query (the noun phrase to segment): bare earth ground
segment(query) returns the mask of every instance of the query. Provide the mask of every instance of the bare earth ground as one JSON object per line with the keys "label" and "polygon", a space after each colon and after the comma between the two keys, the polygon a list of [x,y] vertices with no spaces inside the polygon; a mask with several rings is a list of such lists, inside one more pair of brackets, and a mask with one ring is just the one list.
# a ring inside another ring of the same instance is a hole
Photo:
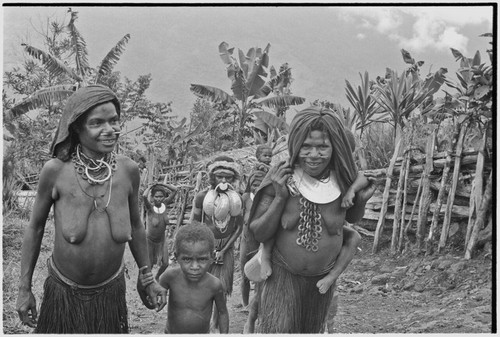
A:
{"label": "bare earth ground", "polygon": [[[439,255],[427,257],[410,253],[396,257],[390,255],[388,249],[384,248],[375,255],[371,254],[372,238],[363,237],[362,250],[356,257],[338,282],[339,301],[337,315],[333,318],[334,329],[328,333],[490,333],[496,326],[496,311],[492,309],[492,281],[492,265],[491,256],[480,253],[472,260],[461,259],[463,252],[450,252]],[[30,333],[31,329],[20,324],[15,311],[15,302],[17,294],[16,286],[19,275],[20,250],[22,237],[22,227],[26,225],[26,221],[4,219],[3,252],[3,270],[4,274],[3,287],[4,304],[3,309],[3,332],[7,334],[17,334]],[[147,309],[143,306],[135,290],[137,269],[130,252],[127,248],[125,258],[130,278],[127,279],[127,293],[130,329],[132,334],[162,334],[165,322],[166,308],[158,313]],[[228,307],[230,314],[230,333],[241,333],[248,314],[241,306],[240,281],[241,275],[237,264],[235,275],[233,295],[228,299]],[[44,239],[34,278],[34,292],[39,306],[42,293],[43,281],[46,275],[46,260],[50,253],[52,230],[48,230]],[[53,225],[49,222],[47,228]]]}

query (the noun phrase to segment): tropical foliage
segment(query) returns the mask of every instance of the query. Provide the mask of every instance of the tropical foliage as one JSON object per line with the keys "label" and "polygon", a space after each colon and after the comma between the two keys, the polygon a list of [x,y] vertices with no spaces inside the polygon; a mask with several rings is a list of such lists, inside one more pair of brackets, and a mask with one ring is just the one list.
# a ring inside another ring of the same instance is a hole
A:
{"label": "tropical foliage", "polygon": [[237,124],[237,146],[242,147],[245,143],[245,130],[254,120],[256,113],[260,113],[259,117],[267,126],[270,122],[272,127],[283,128],[284,124],[280,122],[274,124],[277,120],[269,117],[269,112],[266,108],[273,109],[278,117],[283,117],[288,106],[301,104],[306,100],[301,97],[290,95],[291,71],[287,64],[282,65],[278,73],[271,66],[270,77],[268,72],[270,43],[264,50],[260,48],[250,48],[246,54],[238,48],[238,56],[233,56],[234,48],[230,48],[226,42],[222,42],[219,46],[220,57],[226,66],[227,75],[231,82],[232,95],[221,89],[210,86],[198,84],[191,84],[191,91],[198,97],[207,99],[214,103],[221,104],[233,113]]}

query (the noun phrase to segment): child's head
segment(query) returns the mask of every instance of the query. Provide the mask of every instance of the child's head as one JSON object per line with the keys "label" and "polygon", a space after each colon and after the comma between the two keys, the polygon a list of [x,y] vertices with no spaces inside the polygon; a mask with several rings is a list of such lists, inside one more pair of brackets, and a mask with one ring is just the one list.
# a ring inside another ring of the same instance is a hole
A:
{"label": "child's head", "polygon": [[208,227],[198,222],[194,222],[191,224],[181,226],[175,237],[174,248],[174,254],[181,269],[189,281],[198,281],[207,272],[213,260],[215,241],[214,235]]}
{"label": "child's head", "polygon": [[255,155],[258,161],[264,163],[268,165],[270,165],[272,158],[272,149],[269,145],[263,144],[257,147]]}
{"label": "child's head", "polygon": [[151,194],[153,198],[155,206],[157,207],[161,206],[161,204],[164,200],[166,196],[165,190],[159,186],[157,185],[153,187],[151,191]]}
{"label": "child's head", "polygon": [[250,175],[247,186],[246,191],[247,192],[255,193],[255,192],[260,185],[262,181],[266,175],[266,172],[258,170],[256,170]]}

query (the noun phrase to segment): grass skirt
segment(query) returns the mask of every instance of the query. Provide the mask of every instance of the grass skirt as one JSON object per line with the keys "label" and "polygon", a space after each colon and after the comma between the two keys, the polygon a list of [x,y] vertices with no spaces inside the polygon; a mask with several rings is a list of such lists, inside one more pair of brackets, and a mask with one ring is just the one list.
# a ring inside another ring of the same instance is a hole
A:
{"label": "grass skirt", "polygon": [[291,273],[286,267],[286,263],[277,256],[276,251],[273,251],[272,268],[273,271],[271,275],[262,285],[262,291],[259,309],[260,333],[320,333],[324,331],[325,322],[333,295],[335,289],[334,285],[324,294],[320,294],[316,284],[325,274],[317,276],[304,276]]}
{"label": "grass skirt", "polygon": [[[225,252],[223,260],[223,264],[219,264],[213,263],[209,270],[210,273],[220,279],[222,283],[225,295],[229,297],[232,293],[233,288],[234,260],[234,247],[231,247]],[[227,239],[215,240],[220,241],[222,242],[215,245],[218,246],[222,247],[224,245],[223,241]]]}
{"label": "grass skirt", "polygon": [[129,333],[125,294],[126,290],[123,268],[108,280],[93,287],[79,286],[63,276],[58,272],[50,257],[48,264],[49,275],[44,283],[44,294],[37,326],[34,333],[79,333],[83,334],[94,333]]}

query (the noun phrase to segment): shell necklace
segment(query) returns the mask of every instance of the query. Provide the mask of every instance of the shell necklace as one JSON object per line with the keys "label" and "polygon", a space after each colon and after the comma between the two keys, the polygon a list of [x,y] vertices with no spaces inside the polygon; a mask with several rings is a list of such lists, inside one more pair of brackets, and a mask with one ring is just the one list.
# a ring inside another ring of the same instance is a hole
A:
{"label": "shell necklace", "polygon": [[116,156],[114,152],[106,154],[103,158],[95,160],[84,154],[81,150],[81,144],[78,144],[76,150],[72,155],[72,160],[76,171],[81,177],[92,185],[101,184],[111,179],[114,171],[116,171]]}

